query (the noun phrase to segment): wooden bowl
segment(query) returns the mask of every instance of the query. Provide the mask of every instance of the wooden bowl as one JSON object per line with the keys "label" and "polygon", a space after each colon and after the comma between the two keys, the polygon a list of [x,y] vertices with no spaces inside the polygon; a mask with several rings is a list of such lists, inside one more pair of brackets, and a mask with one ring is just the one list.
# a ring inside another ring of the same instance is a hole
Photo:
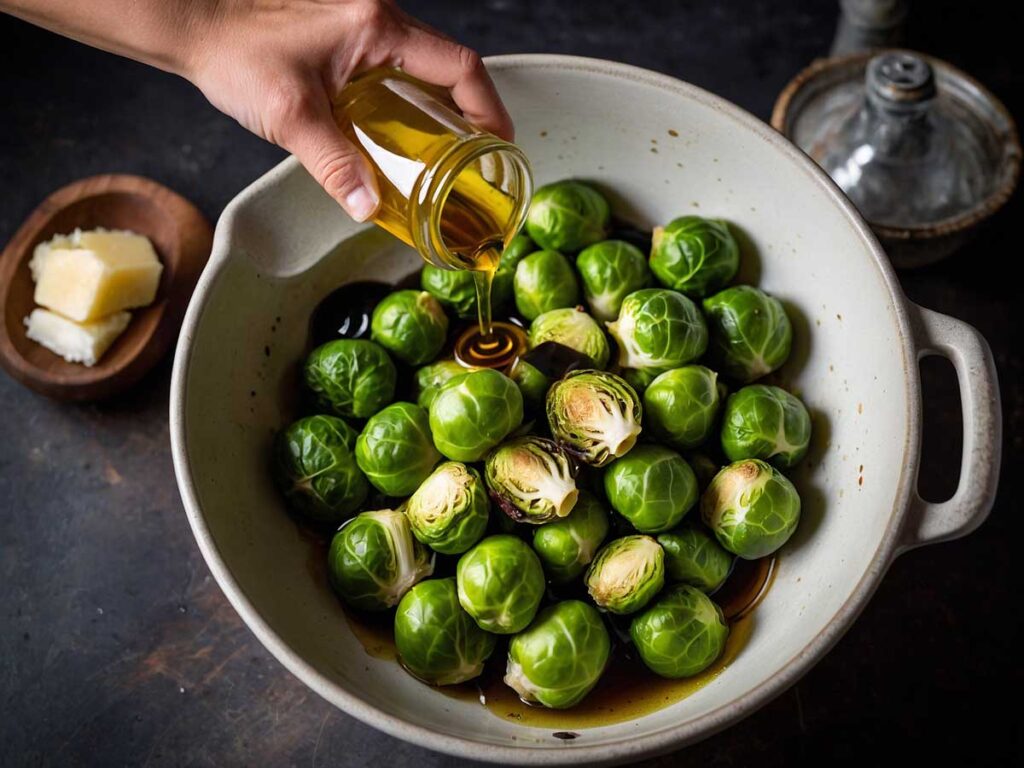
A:
{"label": "wooden bowl", "polygon": [[[165,186],[145,178],[128,175],[100,175],[75,182],[51,194],[32,213],[9,242],[0,259],[0,362],[15,379],[46,396],[81,401],[107,398],[133,385],[163,357],[176,336],[192,291],[209,256],[213,233],[210,224],[193,204]],[[132,311],[131,324],[93,367],[70,363],[27,337],[24,319],[35,307],[29,263],[36,245],[77,228],[90,229],[98,227],[130,230],[150,238],[164,268],[154,303]]]}

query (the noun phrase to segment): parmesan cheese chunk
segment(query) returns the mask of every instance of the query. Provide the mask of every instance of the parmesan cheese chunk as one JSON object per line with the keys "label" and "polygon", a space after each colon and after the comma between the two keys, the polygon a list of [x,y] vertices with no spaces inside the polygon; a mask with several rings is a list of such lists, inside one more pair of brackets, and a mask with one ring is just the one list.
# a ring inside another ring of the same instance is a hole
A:
{"label": "parmesan cheese chunk", "polygon": [[36,285],[34,297],[36,303],[78,322],[92,321],[125,309],[148,305],[154,300],[159,283],[162,267],[150,241],[145,237],[131,232],[99,230],[84,232],[77,230],[69,236],[58,236],[36,247],[30,266]]}
{"label": "parmesan cheese chunk", "polygon": [[37,308],[24,321],[27,327],[26,336],[54,352],[69,362],[82,363],[87,366],[94,365],[128,325],[131,318],[130,312],[122,311],[93,322],[77,323],[51,311]]}

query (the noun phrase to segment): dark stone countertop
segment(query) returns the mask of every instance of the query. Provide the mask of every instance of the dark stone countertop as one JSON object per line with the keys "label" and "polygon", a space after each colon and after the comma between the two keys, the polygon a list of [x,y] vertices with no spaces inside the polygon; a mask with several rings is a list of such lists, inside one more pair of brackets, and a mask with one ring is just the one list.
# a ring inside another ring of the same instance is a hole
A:
{"label": "dark stone countertop", "polygon": [[[380,735],[325,703],[284,670],[249,633],[213,582],[188,529],[175,486],[168,442],[167,395],[170,364],[167,360],[127,396],[99,405],[70,405],[45,400],[0,374],[0,762],[6,765],[340,765],[443,766],[468,764]],[[1024,754],[1014,702],[1022,680],[1019,569],[1012,567],[1024,478],[1021,288],[1008,274],[1020,256],[1021,195],[997,222],[958,257],[934,268],[901,276],[910,299],[975,324],[991,342],[1001,380],[1006,434],[1000,495],[989,522],[967,539],[910,552],[897,561],[853,630],[799,684],[735,727],[654,765],[871,765],[901,758],[970,765],[1010,763]],[[74,179],[104,171],[148,175],[184,193],[214,220],[230,197],[284,156],[216,112],[185,82],[1,17],[2,82],[0,238],[5,241],[45,194]],[[529,2],[435,0],[402,4],[410,11],[487,54],[524,51],[564,52],[622,60],[690,80],[766,118],[778,91],[799,68],[827,51],[837,14],[835,3],[768,1]],[[964,66],[1024,116],[1024,68],[1018,54],[1022,14],[1002,3],[917,2],[910,33],[911,45]],[[938,499],[955,487],[961,442],[957,387],[948,364],[925,364],[926,420],[922,488]]]}

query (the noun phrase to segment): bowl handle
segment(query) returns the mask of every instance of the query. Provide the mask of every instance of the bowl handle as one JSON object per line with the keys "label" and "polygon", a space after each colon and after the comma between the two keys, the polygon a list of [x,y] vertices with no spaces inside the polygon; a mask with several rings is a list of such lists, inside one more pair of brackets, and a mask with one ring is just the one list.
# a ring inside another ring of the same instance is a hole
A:
{"label": "bowl handle", "polygon": [[915,486],[911,493],[910,509],[902,532],[900,552],[922,545],[955,539],[972,532],[987,518],[995,498],[999,477],[1002,424],[998,381],[991,349],[982,335],[969,324],[908,302],[918,360],[931,355],[939,355],[949,360],[956,370],[961,397],[963,426],[963,444],[959,484],[952,498],[940,503],[929,502],[920,497]]}

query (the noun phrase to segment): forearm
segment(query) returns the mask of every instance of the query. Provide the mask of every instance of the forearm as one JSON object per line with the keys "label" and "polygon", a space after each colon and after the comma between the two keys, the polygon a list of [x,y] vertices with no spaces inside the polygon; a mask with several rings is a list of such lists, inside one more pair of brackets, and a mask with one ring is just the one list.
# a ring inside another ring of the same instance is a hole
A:
{"label": "forearm", "polygon": [[448,89],[468,120],[509,140],[513,134],[511,122],[478,55],[405,15],[392,0],[0,0],[0,10],[79,41],[179,74],[194,83],[214,105],[253,132],[293,152],[331,196],[360,222],[371,216],[379,203],[376,178],[361,153],[339,130],[332,113],[332,100],[353,74],[377,67],[400,66],[411,75]]}
{"label": "forearm", "polygon": [[185,75],[202,38],[221,9],[223,0],[0,0],[0,10],[78,41],[179,74]]}

